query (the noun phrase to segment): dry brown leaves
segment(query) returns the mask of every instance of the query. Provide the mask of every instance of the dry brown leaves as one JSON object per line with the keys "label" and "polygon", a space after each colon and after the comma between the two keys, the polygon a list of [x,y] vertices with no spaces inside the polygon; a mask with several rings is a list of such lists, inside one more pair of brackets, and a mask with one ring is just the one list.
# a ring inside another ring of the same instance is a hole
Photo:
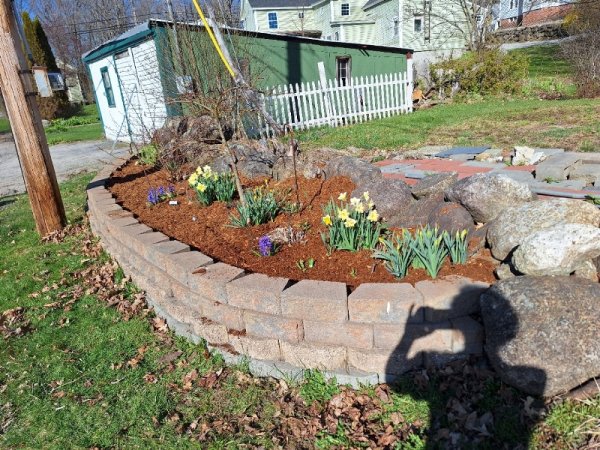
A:
{"label": "dry brown leaves", "polygon": [[25,310],[21,306],[16,308],[10,309],[0,313],[0,334],[5,339],[21,336],[31,330],[31,325],[29,320],[25,318]]}

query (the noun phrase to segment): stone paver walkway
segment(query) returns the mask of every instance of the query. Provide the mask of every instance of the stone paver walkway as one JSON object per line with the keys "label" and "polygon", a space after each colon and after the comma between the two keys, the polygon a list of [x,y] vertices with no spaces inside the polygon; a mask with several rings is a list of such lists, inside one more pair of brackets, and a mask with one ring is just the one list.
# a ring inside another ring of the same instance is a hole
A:
{"label": "stone paver walkway", "polygon": [[460,179],[479,173],[502,173],[518,181],[528,183],[533,190],[543,196],[573,196],[577,198],[583,198],[587,195],[600,195],[600,186],[586,187],[584,182],[577,180],[568,180],[557,183],[549,183],[536,180],[534,176],[537,166],[533,165],[513,166],[508,166],[504,163],[454,160],[448,159],[406,159],[404,160],[386,160],[375,163],[382,171],[385,177],[391,179],[400,179],[411,185],[416,184],[418,180],[434,173],[445,172],[457,172]]}

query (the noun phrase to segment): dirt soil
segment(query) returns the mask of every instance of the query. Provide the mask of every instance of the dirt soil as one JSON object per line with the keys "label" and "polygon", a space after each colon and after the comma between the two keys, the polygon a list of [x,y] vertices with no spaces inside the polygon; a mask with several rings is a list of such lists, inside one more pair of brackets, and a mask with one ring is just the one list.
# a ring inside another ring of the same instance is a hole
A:
{"label": "dirt soil", "polygon": [[[349,178],[337,177],[328,180],[299,178],[300,201],[303,207],[300,212],[280,214],[273,223],[243,228],[233,228],[228,217],[235,211],[235,206],[217,202],[206,208],[200,204],[186,182],[170,183],[168,171],[157,171],[132,162],[113,174],[109,188],[121,206],[134,214],[139,220],[152,228],[189,245],[214,259],[250,271],[294,280],[309,279],[344,282],[352,287],[369,282],[404,282],[413,283],[430,278],[423,269],[411,269],[407,277],[399,280],[388,273],[380,260],[372,259],[370,251],[349,252],[337,251],[328,256],[319,234],[327,229],[321,222],[323,205],[343,192],[352,192],[355,186]],[[275,255],[266,257],[257,256],[259,238],[278,227],[287,226],[307,230],[305,242],[282,246]],[[493,261],[485,255],[472,257],[465,265],[452,266],[447,260],[438,276],[459,275],[491,283],[495,282]],[[147,205],[147,194],[149,189],[173,184],[176,188],[178,205],[172,206],[166,201],[154,206]],[[268,181],[269,187],[277,192],[280,197],[285,197],[292,201],[295,197],[293,180],[289,179],[278,182]],[[296,265],[299,260],[315,259],[314,268],[303,271]],[[243,180],[245,187],[261,184],[266,180]]]}

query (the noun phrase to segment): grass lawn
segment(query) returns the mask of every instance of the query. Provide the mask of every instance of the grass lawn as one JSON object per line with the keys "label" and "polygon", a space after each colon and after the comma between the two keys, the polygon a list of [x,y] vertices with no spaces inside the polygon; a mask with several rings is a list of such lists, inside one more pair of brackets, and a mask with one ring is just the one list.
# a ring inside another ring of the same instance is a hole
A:
{"label": "grass lawn", "polygon": [[[60,143],[65,143],[90,140],[100,140],[104,138],[103,128],[98,116],[97,110],[95,104],[84,106],[82,112],[67,119],[59,119],[52,121],[51,125],[46,128],[46,134],[49,145],[54,145]],[[7,118],[0,118],[0,134],[11,132],[10,124]]]}
{"label": "grass lawn", "polygon": [[[41,244],[35,233],[27,196],[0,198],[0,406],[0,448],[132,448],[238,448],[242,447],[329,448],[365,447],[360,437],[379,438],[391,434],[400,438],[392,448],[417,450],[444,447],[429,435],[458,431],[473,438],[478,434],[461,428],[465,422],[449,420],[448,414],[461,415],[456,402],[480,416],[489,411],[493,416],[492,436],[462,448],[515,448],[519,442],[529,448],[572,448],[590,440],[592,431],[600,426],[600,398],[586,402],[553,402],[543,421],[533,427],[531,402],[489,375],[431,372],[428,379],[421,374],[406,377],[390,392],[368,387],[356,393],[325,382],[319,372],[310,372],[304,384],[277,382],[251,378],[244,365],[226,369],[219,357],[209,355],[203,345],[195,345],[170,334],[139,301],[143,297],[101,251],[84,224],[85,186],[92,176],[80,175],[60,187],[73,231],[63,238]],[[340,408],[329,403],[336,394],[359,408],[341,407],[341,415],[332,413]],[[356,411],[366,411],[357,426]]]}
{"label": "grass lawn", "polygon": [[417,148],[424,145],[488,145],[510,149],[515,145],[526,145],[542,147],[563,147],[570,150],[589,151],[600,151],[600,100],[557,100],[515,99],[503,101],[499,99],[489,99],[484,101],[443,105],[423,110],[418,110],[411,114],[392,117],[340,128],[320,128],[299,133],[299,140],[308,147],[324,146],[343,149],[351,146],[368,149],[404,150]]}
{"label": "grass lawn", "polygon": [[10,126],[9,120],[7,118],[3,117],[1,118],[0,119],[0,134],[8,133],[11,131]]}
{"label": "grass lawn", "polygon": [[98,116],[96,105],[93,104],[89,105],[85,105],[81,113],[67,119],[58,119],[52,122],[50,126],[46,128],[46,134],[49,145],[89,140],[99,140],[103,138],[103,128]]}
{"label": "grass lawn", "polygon": [[417,110],[413,114],[380,119],[347,127],[315,129],[299,133],[299,139],[307,148],[323,146],[337,148],[357,147],[367,149],[404,150],[417,148],[424,145],[488,145],[510,149],[515,145],[525,145],[541,147],[560,147],[575,151],[600,151],[600,100],[574,99],[575,87],[571,78],[571,68],[564,58],[558,45],[548,45],[512,50],[529,58],[529,76],[520,97],[504,98],[490,98],[446,104],[423,110]]}

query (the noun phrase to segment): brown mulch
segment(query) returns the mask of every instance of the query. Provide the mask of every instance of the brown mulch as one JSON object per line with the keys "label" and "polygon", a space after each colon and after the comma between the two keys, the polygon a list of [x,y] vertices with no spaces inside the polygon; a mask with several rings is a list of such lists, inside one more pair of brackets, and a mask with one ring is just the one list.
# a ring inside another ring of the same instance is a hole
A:
{"label": "brown mulch", "polygon": [[[388,273],[381,261],[371,258],[371,251],[348,252],[340,250],[328,256],[320,235],[326,228],[321,222],[323,205],[343,192],[352,192],[355,186],[349,178],[335,177],[327,180],[299,178],[299,189],[302,208],[301,212],[280,214],[273,223],[244,228],[235,228],[230,225],[230,216],[236,208],[218,202],[208,207],[201,206],[186,182],[170,183],[167,170],[156,171],[132,162],[113,174],[109,189],[124,208],[131,211],[143,223],[195,248],[214,259],[249,271],[296,280],[309,279],[343,282],[351,286],[369,282],[407,282],[412,284],[430,278],[425,271],[412,269],[404,279],[398,280]],[[295,230],[306,229],[306,242],[281,247],[275,255],[268,257],[257,256],[257,245],[260,237],[280,226],[292,226]],[[461,275],[472,279],[491,283],[495,281],[493,273],[494,265],[488,258],[470,258],[466,265],[453,266],[447,261],[438,276]],[[174,206],[164,202],[154,206],[147,206],[148,189],[171,184],[176,187],[178,205]],[[269,187],[292,201],[295,197],[293,179],[279,181],[268,181]],[[314,268],[303,271],[296,264],[301,260],[307,261],[312,258],[315,262]],[[244,180],[245,186],[254,186],[266,180]]]}

